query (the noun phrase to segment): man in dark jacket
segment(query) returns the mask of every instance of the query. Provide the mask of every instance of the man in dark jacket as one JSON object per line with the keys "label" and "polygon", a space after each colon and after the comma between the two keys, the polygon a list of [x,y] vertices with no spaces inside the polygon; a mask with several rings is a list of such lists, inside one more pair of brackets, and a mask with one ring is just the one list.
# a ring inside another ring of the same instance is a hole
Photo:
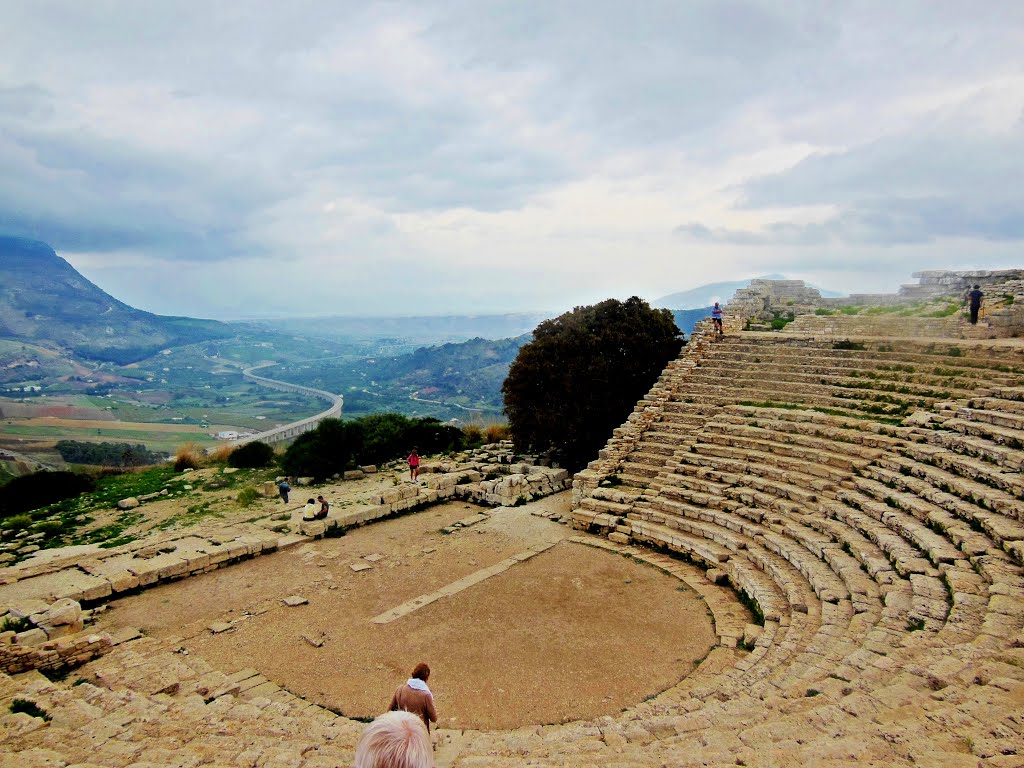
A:
{"label": "man in dark jacket", "polygon": [[975,284],[972,289],[968,292],[967,297],[969,305],[970,317],[970,322],[973,326],[977,324],[980,308],[982,303],[983,293],[979,288],[979,284]]}

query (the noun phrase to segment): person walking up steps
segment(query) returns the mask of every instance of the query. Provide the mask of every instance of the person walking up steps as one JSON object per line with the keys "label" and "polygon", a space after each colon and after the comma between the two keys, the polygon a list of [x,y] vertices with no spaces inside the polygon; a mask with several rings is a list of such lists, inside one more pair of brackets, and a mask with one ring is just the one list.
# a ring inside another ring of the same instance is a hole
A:
{"label": "person walking up steps", "polygon": [[283,502],[287,504],[289,499],[289,493],[291,489],[286,476],[278,485],[279,494]]}
{"label": "person walking up steps", "polygon": [[978,284],[974,284],[972,289],[968,292],[967,297],[969,305],[970,317],[970,323],[976,326],[984,294],[980,289]]}
{"label": "person walking up steps", "polygon": [[713,327],[715,334],[719,339],[724,338],[723,317],[723,313],[721,308],[719,302],[715,302],[711,312],[711,316],[713,323]]}

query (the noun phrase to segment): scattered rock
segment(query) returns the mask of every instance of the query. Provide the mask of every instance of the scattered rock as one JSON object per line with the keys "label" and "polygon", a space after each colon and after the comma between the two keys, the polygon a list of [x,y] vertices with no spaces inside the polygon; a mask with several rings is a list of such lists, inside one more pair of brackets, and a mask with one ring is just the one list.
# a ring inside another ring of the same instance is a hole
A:
{"label": "scattered rock", "polygon": [[374,563],[379,561],[383,559],[385,555],[378,553],[375,553],[364,556],[363,559]]}
{"label": "scattered rock", "polygon": [[705,575],[708,581],[714,584],[724,584],[728,583],[728,576],[723,570],[713,568],[706,571]]}
{"label": "scattered rock", "polygon": [[343,472],[343,479],[347,481],[363,479],[365,477],[365,473],[361,470],[351,470]]}
{"label": "scattered rock", "polygon": [[140,502],[138,498],[134,497],[128,497],[117,502],[117,508],[124,510],[136,508],[140,506]]}
{"label": "scattered rock", "polygon": [[372,569],[372,566],[366,563],[355,563],[350,566],[354,572],[360,572]]}
{"label": "scattered rock", "polygon": [[318,637],[312,637],[308,635],[304,634],[300,637],[310,645],[314,647],[318,648],[322,647],[325,643],[327,638],[325,634]]}
{"label": "scattered rock", "polygon": [[222,474],[231,474],[235,473],[239,471],[239,467],[226,467],[222,469]]}
{"label": "scattered rock", "polygon": [[219,634],[235,629],[232,624],[225,622],[215,622],[208,626],[208,628],[212,634]]}
{"label": "scattered rock", "polygon": [[290,595],[292,596],[285,597],[282,602],[287,606],[294,607],[307,604],[309,603],[308,599],[298,595]]}

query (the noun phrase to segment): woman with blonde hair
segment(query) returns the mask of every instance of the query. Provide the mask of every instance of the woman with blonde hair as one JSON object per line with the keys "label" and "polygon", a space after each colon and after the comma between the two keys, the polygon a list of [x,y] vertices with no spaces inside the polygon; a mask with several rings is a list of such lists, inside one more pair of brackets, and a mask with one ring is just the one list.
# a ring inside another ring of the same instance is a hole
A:
{"label": "woman with blonde hair", "polygon": [[420,718],[406,711],[391,711],[378,717],[363,731],[356,748],[354,768],[434,768],[430,738]]}

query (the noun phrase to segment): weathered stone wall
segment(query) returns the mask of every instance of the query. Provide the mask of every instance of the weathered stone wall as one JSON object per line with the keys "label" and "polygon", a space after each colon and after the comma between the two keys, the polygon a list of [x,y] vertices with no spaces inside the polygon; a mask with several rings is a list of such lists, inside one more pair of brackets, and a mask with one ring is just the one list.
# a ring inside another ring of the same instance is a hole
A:
{"label": "weathered stone wall", "polygon": [[107,653],[113,648],[113,640],[108,634],[82,634],[45,642],[37,646],[26,646],[12,641],[4,635],[0,633],[0,672],[7,674],[16,674],[32,670],[51,672],[57,672],[76,667]]}

